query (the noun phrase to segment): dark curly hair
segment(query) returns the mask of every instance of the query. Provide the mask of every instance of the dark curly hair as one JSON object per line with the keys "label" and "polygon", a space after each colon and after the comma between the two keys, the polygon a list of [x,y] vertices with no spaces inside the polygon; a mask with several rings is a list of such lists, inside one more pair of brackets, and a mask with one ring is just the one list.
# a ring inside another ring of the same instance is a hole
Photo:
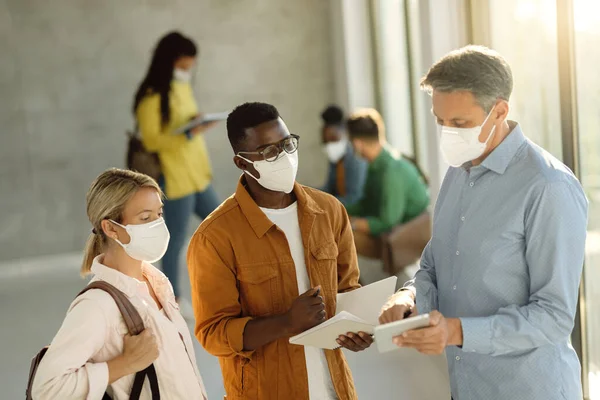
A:
{"label": "dark curly hair", "polygon": [[270,104],[258,102],[245,103],[235,108],[229,115],[227,121],[227,131],[229,140],[234,152],[240,151],[246,138],[246,129],[252,128],[269,121],[277,120],[280,116],[277,108]]}

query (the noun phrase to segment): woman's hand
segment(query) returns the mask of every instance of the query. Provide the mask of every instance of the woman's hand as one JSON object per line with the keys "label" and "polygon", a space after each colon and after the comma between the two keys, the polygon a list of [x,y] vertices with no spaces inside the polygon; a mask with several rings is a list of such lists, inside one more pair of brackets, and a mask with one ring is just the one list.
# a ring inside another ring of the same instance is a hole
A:
{"label": "woman's hand", "polygon": [[109,376],[109,384],[123,377],[143,370],[152,364],[158,358],[159,352],[158,344],[154,335],[148,327],[140,334],[136,336],[126,335],[124,338],[124,347],[122,355],[119,356],[108,362]]}
{"label": "woman's hand", "polygon": [[150,329],[145,329],[142,333],[136,336],[126,335],[124,338],[124,345],[123,356],[130,366],[134,373],[143,370],[149,366],[158,358],[159,350],[155,335],[154,335]]}

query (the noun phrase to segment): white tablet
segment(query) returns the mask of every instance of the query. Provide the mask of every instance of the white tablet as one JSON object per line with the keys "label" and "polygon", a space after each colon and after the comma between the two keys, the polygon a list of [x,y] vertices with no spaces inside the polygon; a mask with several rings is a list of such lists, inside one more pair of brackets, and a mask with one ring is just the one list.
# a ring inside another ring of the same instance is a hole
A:
{"label": "white tablet", "polygon": [[219,112],[217,113],[209,113],[201,115],[198,117],[193,119],[186,124],[177,129],[172,133],[179,134],[184,133],[189,130],[196,128],[198,126],[212,122],[220,121],[228,119],[229,112]]}
{"label": "white tablet", "polygon": [[429,314],[426,314],[417,316],[375,327],[374,332],[375,342],[380,353],[383,353],[400,349],[392,341],[394,337],[398,336],[407,331],[411,330],[424,328],[430,326],[430,318]]}

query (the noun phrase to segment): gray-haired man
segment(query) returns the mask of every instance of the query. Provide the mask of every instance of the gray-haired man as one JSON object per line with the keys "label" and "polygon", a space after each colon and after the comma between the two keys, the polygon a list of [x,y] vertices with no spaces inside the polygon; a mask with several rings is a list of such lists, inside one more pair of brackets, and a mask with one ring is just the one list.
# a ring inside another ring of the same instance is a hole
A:
{"label": "gray-haired man", "polygon": [[435,209],[432,240],[425,249],[417,275],[383,307],[381,322],[402,319],[406,311],[431,313],[431,326],[394,339],[399,346],[415,348],[425,354],[438,354],[447,351],[453,400],[507,399],[516,400],[581,399],[580,364],[568,340],[573,327],[583,260],[587,218],[587,201],[580,185],[569,169],[548,153],[528,140],[517,123],[507,120],[512,83],[512,73],[507,63],[498,53],[482,47],[470,46],[449,54],[436,63],[422,80],[422,87],[431,92],[442,153],[451,166],[443,183]]}

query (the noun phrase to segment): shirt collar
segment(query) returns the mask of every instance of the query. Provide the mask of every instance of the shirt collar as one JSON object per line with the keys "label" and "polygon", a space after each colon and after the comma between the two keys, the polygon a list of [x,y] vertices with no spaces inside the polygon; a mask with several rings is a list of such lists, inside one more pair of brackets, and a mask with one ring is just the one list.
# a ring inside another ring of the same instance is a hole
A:
{"label": "shirt collar", "polygon": [[376,170],[380,168],[384,165],[391,159],[392,159],[394,155],[393,154],[394,150],[385,145],[380,153],[376,158],[370,165],[370,168]]}
{"label": "shirt collar", "polygon": [[[259,238],[265,235],[271,228],[274,224],[258,206],[245,187],[245,178],[243,175],[240,179],[234,196],[238,203],[242,212],[248,221],[255,233]],[[296,182],[293,191],[296,196],[298,205],[299,213],[314,214],[321,214],[325,212],[307,192],[304,187]]]}
{"label": "shirt collar", "polygon": [[507,137],[503,140],[481,164],[482,166],[499,174],[503,174],[506,170],[510,163],[526,140],[526,139],[519,125],[515,122],[509,120],[509,124],[514,124],[514,127]]}
{"label": "shirt collar", "polygon": [[[101,254],[93,260],[91,270],[95,277],[112,285],[124,293],[129,297],[134,297],[140,288],[146,288],[146,283],[126,275],[101,263],[105,254]],[[142,265],[142,272],[158,296],[162,295],[165,290],[170,289],[168,278],[159,270],[150,264],[144,262]]]}

